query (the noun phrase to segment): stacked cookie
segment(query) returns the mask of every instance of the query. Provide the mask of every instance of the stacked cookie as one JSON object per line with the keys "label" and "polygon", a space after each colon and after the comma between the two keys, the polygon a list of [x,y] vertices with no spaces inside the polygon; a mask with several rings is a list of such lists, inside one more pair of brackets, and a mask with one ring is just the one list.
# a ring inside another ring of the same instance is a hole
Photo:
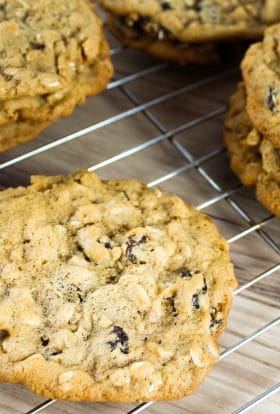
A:
{"label": "stacked cookie", "polygon": [[258,199],[272,212],[280,217],[280,24],[273,26],[266,30],[263,42],[255,44],[248,50],[242,63],[242,70],[245,82],[240,84],[237,92],[231,99],[230,108],[225,125],[225,142],[230,155],[232,168],[246,186],[255,186]]}
{"label": "stacked cookie", "polygon": [[217,61],[220,55],[220,48],[217,42],[229,41],[235,39],[256,39],[260,37],[267,26],[280,20],[280,1],[274,0],[170,0],[99,0],[100,5],[104,7],[109,13],[109,26],[114,34],[123,42],[129,46],[145,50],[155,56],[160,58],[173,60],[181,64],[192,63],[206,63]]}
{"label": "stacked cookie", "polygon": [[89,1],[85,0],[36,0],[0,0],[0,152],[33,138],[50,123],[62,116],[69,115],[77,105],[83,103],[87,95],[93,95],[105,88],[112,74],[112,68],[108,53],[108,46],[104,37],[101,21],[97,17]]}
{"label": "stacked cookie", "polygon": [[9,189],[0,193],[0,381],[22,383],[41,395],[51,398],[71,400],[110,401],[132,402],[179,398],[194,392],[219,357],[217,339],[225,328],[232,301],[232,290],[237,286],[228,252],[228,244],[220,235],[210,219],[177,197],[155,188],[150,189],[139,181],[101,181],[94,173],[81,172],[69,177],[33,177],[32,185],[26,188]]}

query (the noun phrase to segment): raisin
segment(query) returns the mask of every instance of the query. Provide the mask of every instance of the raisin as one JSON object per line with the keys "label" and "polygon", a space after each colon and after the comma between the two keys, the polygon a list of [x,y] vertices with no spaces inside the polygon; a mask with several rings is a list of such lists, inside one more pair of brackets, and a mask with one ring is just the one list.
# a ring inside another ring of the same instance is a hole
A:
{"label": "raisin", "polygon": [[175,306],[175,296],[171,297],[167,299],[171,307],[172,311],[172,313],[173,317],[177,317],[178,316],[178,312]]}
{"label": "raisin", "polygon": [[200,308],[199,297],[202,293],[204,295],[208,292],[208,288],[205,276],[204,279],[204,283],[203,287],[199,290],[198,289],[198,293],[194,294],[192,298],[193,307],[196,309],[198,309]]}
{"label": "raisin", "polygon": [[[125,24],[129,27],[133,27],[133,29],[137,32],[142,32],[146,34],[148,36],[153,39],[157,39],[158,38],[161,40],[166,37],[173,38],[171,33],[169,32],[162,26],[148,17],[141,17],[137,20],[126,19]],[[163,10],[168,10],[172,8],[168,2],[163,2],[167,4],[161,8],[165,9]]]}
{"label": "raisin", "polygon": [[87,262],[88,262],[92,261],[90,259],[86,254],[82,247],[78,244],[76,244],[76,247],[77,251],[81,252],[84,258]]}
{"label": "raisin", "polygon": [[[43,50],[45,49],[45,45],[32,42],[31,43],[30,45],[32,49],[37,50]],[[77,182],[81,180],[76,180]]]}
{"label": "raisin", "polygon": [[194,294],[192,298],[193,307],[196,309],[199,309],[200,307],[199,300],[199,296],[198,294]]}
{"label": "raisin", "polygon": [[211,319],[209,328],[211,333],[215,333],[220,327],[223,323],[223,319],[221,318],[219,319],[217,318],[219,310],[213,307],[212,307],[210,311]]}
{"label": "raisin", "polygon": [[185,278],[189,280],[195,275],[197,275],[201,273],[199,270],[189,270],[188,268],[184,267],[180,268],[175,271],[183,278]]}
{"label": "raisin", "polygon": [[123,193],[125,197],[129,202],[130,200],[130,199],[126,191],[123,191]]}
{"label": "raisin", "polygon": [[9,332],[5,330],[1,330],[0,328],[0,345],[2,345],[3,341],[7,338],[9,337]]}
{"label": "raisin", "polygon": [[43,336],[39,339],[41,340],[42,346],[46,347],[49,343],[49,339],[45,336]]}
{"label": "raisin", "polygon": [[107,342],[108,346],[109,344],[111,348],[111,352],[117,348],[119,348],[122,353],[127,354],[129,353],[129,349],[128,342],[129,338],[128,336],[121,327],[117,326],[114,326],[113,331],[112,329],[111,333],[115,334],[117,338],[115,342],[111,341]]}
{"label": "raisin", "polygon": [[132,252],[133,248],[140,245],[141,244],[145,243],[147,240],[147,236],[142,236],[142,238],[138,241],[135,240],[131,237],[130,236],[127,243],[126,256],[131,263],[135,264],[137,263],[137,259],[135,255]]}
{"label": "raisin", "polygon": [[108,341],[107,343],[110,347],[111,348],[111,352],[115,350],[117,347],[118,343],[117,341],[113,342],[112,341]]}
{"label": "raisin", "polygon": [[206,294],[208,290],[206,279],[205,277],[204,280],[204,285],[201,291],[203,293],[201,294]]}
{"label": "raisin", "polygon": [[106,283],[115,284],[118,282],[119,278],[117,275],[113,275],[109,276],[106,280]]}
{"label": "raisin", "polygon": [[115,333],[120,341],[128,341],[128,337],[127,335],[122,328],[118,326],[114,326],[112,333]]}
{"label": "raisin", "polygon": [[223,319],[217,319],[219,320],[212,319],[210,323],[210,329],[211,333],[215,333],[221,326],[223,323]]}
{"label": "raisin", "polygon": [[172,7],[168,1],[164,1],[161,5],[161,8],[164,10],[171,10],[172,8]]}
{"label": "raisin", "polygon": [[132,251],[135,246],[136,246],[136,243],[130,236],[129,239],[127,243],[126,254],[126,258],[127,256],[128,260],[134,264],[138,263],[137,262],[137,259],[135,255],[132,254]]}
{"label": "raisin", "polygon": [[107,249],[112,249],[112,247],[110,243],[109,242],[105,242],[104,247]]}
{"label": "raisin", "polygon": [[62,351],[51,351],[49,355],[52,356],[56,356],[62,354]]}
{"label": "raisin", "polygon": [[210,309],[212,318],[214,318],[214,316],[218,313],[218,309],[214,307],[211,307]]}
{"label": "raisin", "polygon": [[128,258],[131,263],[136,264],[137,264],[137,259],[135,255],[131,254],[129,254]]}
{"label": "raisin", "polygon": [[181,268],[177,270],[178,274],[183,278],[190,279],[192,278],[192,272],[186,268]]}
{"label": "raisin", "polygon": [[269,88],[269,92],[267,98],[267,104],[270,110],[273,111],[275,109],[276,105],[276,96],[277,94],[273,86],[270,85]]}

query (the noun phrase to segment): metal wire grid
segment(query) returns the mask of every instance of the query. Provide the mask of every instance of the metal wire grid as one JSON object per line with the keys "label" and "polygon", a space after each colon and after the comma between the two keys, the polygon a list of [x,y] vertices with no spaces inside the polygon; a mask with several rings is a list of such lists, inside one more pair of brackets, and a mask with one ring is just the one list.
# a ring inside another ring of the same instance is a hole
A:
{"label": "metal wire grid", "polygon": [[[158,185],[186,171],[195,169],[211,188],[218,192],[216,196],[197,206],[198,210],[202,210],[224,200],[232,207],[247,224],[247,228],[243,231],[236,234],[227,241],[231,244],[254,232],[258,232],[264,241],[280,256],[280,246],[265,232],[265,226],[273,220],[273,215],[257,222],[231,197],[243,186],[239,185],[226,191],[207,172],[203,166],[205,162],[213,159],[224,152],[223,147],[199,158],[195,159],[190,152],[177,141],[176,136],[180,133],[224,114],[226,110],[225,106],[190,121],[171,130],[167,130],[157,117],[148,110],[170,99],[221,79],[237,68],[206,78],[177,89],[143,104],[139,102],[135,95],[126,88],[127,84],[150,74],[158,72],[168,66],[166,63],[160,63],[112,82],[108,86],[109,90],[117,88],[122,92],[133,105],[133,108],[91,125],[74,133],[68,135],[35,149],[0,164],[0,170],[17,164],[25,160],[74,140],[78,139],[92,132],[139,113],[143,114],[150,123],[158,129],[159,135],[139,145],[133,147],[88,168],[89,171],[94,171],[140,152],[163,141],[169,140],[185,159],[187,164],[149,183],[149,188]],[[223,359],[246,344],[252,341],[270,329],[280,324],[280,316],[222,352],[219,360]],[[237,414],[245,413],[280,390],[280,382],[262,393],[232,413]],[[237,295],[269,276],[280,270],[280,259],[279,263],[257,275],[253,279],[239,287],[234,293]],[[38,414],[57,402],[56,400],[48,400],[30,410],[25,414]],[[139,414],[155,403],[150,402],[140,404],[126,414]],[[121,46],[111,49],[111,56],[122,52],[125,48]]]}

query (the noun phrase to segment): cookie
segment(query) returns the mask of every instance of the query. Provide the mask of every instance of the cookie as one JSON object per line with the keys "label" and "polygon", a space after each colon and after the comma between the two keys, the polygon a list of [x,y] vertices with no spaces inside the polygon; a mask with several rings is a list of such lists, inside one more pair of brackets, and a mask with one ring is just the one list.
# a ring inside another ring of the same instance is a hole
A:
{"label": "cookie", "polygon": [[278,216],[280,216],[280,151],[273,147],[272,142],[268,139],[255,128],[246,110],[246,91],[244,83],[240,83],[237,91],[231,99],[229,111],[225,122],[224,141],[229,153],[231,165],[232,169],[245,186],[256,186],[256,193],[259,200],[266,208]]}
{"label": "cookie", "polygon": [[103,90],[106,86],[112,74],[112,67],[110,62],[107,58],[108,50],[108,45],[104,41],[103,53],[103,57],[100,56],[98,61],[91,65],[83,65],[78,74],[69,84],[66,88],[56,93],[33,97],[26,97],[0,102],[0,135],[1,133],[1,125],[17,121],[24,121],[49,122],[54,121],[60,117],[71,114],[77,105],[79,105],[85,101],[86,96],[94,95]]}
{"label": "cookie", "polygon": [[50,124],[47,122],[42,122],[42,123],[34,121],[16,121],[18,122],[13,122],[0,126],[0,153],[12,148],[20,144],[26,143],[31,140],[36,136]]}
{"label": "cookie", "polygon": [[225,328],[232,301],[232,290],[237,286],[228,252],[228,245],[208,218],[175,196],[165,193],[159,189],[150,189],[138,181],[101,181],[94,173],[81,172],[69,177],[33,177],[31,186],[0,191],[0,380],[25,385],[35,392],[46,397],[68,400],[111,401],[131,402],[179,398],[192,393],[202,381],[218,358],[217,338]]}
{"label": "cookie", "polygon": [[[207,0],[167,0],[135,0],[99,0],[100,5],[108,11],[110,16],[110,27],[120,40],[130,46],[143,49],[158,57],[174,60],[180,63],[196,62],[200,63],[210,57],[211,63],[211,47],[216,55],[215,46],[205,46],[199,43],[212,42],[221,42],[236,39],[256,39],[261,37],[265,28],[269,25],[280,20],[280,5],[277,0],[257,1],[250,0],[246,1],[230,0],[225,1]],[[204,46],[206,51],[206,55],[203,61],[203,51]]]}
{"label": "cookie", "polygon": [[229,111],[226,118],[224,133],[224,141],[230,156],[231,168],[245,186],[251,186],[256,185],[257,179],[263,169],[261,155],[259,150],[259,146],[262,138],[255,128],[254,128],[246,110],[246,91],[244,83],[240,83],[237,91],[232,97],[230,101]]}
{"label": "cookie", "polygon": [[247,109],[249,115],[256,128],[269,139],[270,139],[274,147],[280,149],[280,65],[279,61],[280,57],[280,24],[273,26],[266,30],[263,42],[253,45],[248,51],[242,63],[242,70],[246,85],[248,98]]}
{"label": "cookie", "polygon": [[272,212],[278,217],[280,217],[280,183],[279,178],[277,181],[268,174],[264,173],[259,177],[258,184],[256,190],[257,196],[259,200],[268,210]]}
{"label": "cookie", "polygon": [[51,123],[63,116],[67,116],[71,114],[76,107],[84,102],[87,96],[97,94],[105,88],[108,80],[111,76],[111,63],[106,59],[101,59],[92,66],[85,65],[77,78],[72,82],[67,90],[60,93],[33,98],[25,98],[16,100],[6,101],[2,104],[2,108],[5,107],[5,117],[0,118],[0,153],[17,145],[28,141],[32,139],[36,136]]}
{"label": "cookie", "polygon": [[280,217],[280,151],[275,149],[271,144],[270,140],[263,140],[261,144],[260,149],[262,155],[263,163],[263,173],[258,178],[257,184],[256,191],[257,196],[261,203],[269,210],[277,216]]}
{"label": "cookie", "polygon": [[[76,106],[84,102],[87,96],[97,94],[105,88],[112,75],[112,66],[109,56],[109,49],[103,33],[101,22],[96,16],[87,0],[75,0],[70,4],[66,1],[57,2],[52,0],[33,2],[29,0],[22,2],[17,0],[3,1],[0,13],[0,54],[0,141],[6,140],[5,149],[11,148],[26,137],[31,137],[30,124],[47,124],[72,113]],[[16,133],[8,140],[4,135],[6,128]],[[23,131],[28,126],[29,131],[27,135]],[[33,137],[39,132],[34,128]],[[15,122],[20,123],[20,127],[15,126]],[[21,136],[16,134],[22,130]]]}
{"label": "cookie", "polygon": [[161,37],[182,42],[191,42],[220,41],[225,39],[240,38],[256,38],[261,36],[265,27],[280,20],[280,3],[276,0],[249,0],[245,1],[237,0],[143,0],[99,0],[99,3],[112,14],[118,16],[130,27],[137,26],[142,32],[155,34],[156,33]]}
{"label": "cookie", "polygon": [[93,63],[98,58],[102,37],[101,22],[93,11],[88,0],[59,0],[39,0],[35,2],[31,0],[0,0],[0,94],[1,100],[13,99],[25,96],[43,95],[60,91],[72,80],[81,65]]}
{"label": "cookie", "polygon": [[168,40],[161,40],[156,37],[146,36],[141,36],[132,28],[121,23],[120,19],[113,16],[108,17],[108,25],[111,31],[116,38],[129,47],[145,51],[156,58],[173,61],[179,65],[194,64],[203,64],[216,63],[220,61],[220,55],[217,46],[213,44],[207,43],[204,44],[200,43],[195,44],[191,43],[175,42],[171,42]]}

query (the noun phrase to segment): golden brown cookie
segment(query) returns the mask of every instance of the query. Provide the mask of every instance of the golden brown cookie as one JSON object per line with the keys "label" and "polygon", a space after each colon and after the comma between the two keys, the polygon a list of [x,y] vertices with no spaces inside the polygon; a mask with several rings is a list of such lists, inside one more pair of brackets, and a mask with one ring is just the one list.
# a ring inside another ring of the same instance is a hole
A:
{"label": "golden brown cookie", "polygon": [[266,30],[263,42],[253,45],[248,51],[242,63],[242,69],[246,85],[248,98],[247,109],[249,115],[256,128],[269,139],[270,139],[274,147],[280,149],[280,56],[280,24],[273,26]]}
{"label": "golden brown cookie", "polygon": [[111,401],[143,401],[179,398],[192,393],[202,381],[218,358],[217,338],[225,328],[232,301],[232,290],[237,286],[228,252],[228,245],[208,218],[175,196],[165,193],[159,189],[150,189],[138,181],[101,181],[93,173],[81,172],[69,177],[33,177],[31,187],[5,190],[0,194],[0,380],[15,383],[22,383],[42,396],[67,400]]}
{"label": "golden brown cookie", "polygon": [[[31,107],[27,107],[16,112],[13,117],[17,120],[0,125],[0,152],[2,152],[32,139],[38,135],[42,130],[62,116],[67,116],[71,114],[76,107],[84,102],[87,96],[97,94],[105,88],[111,75],[111,64],[107,60],[101,60],[92,67],[86,66],[83,75],[82,73],[76,81],[72,82],[72,86],[64,96],[59,99],[52,96],[47,96],[40,98],[36,98],[36,103]],[[47,99],[49,106],[43,106]],[[55,104],[51,105],[52,101]],[[105,76],[107,72],[107,79]]]}
{"label": "golden brown cookie", "polygon": [[264,139],[261,144],[260,149],[262,155],[263,165],[263,173],[259,177],[257,183],[256,191],[258,199],[263,203],[266,208],[275,214],[280,218],[280,152],[273,147],[271,141]]}
{"label": "golden brown cookie", "polygon": [[265,207],[272,212],[278,217],[280,217],[280,180],[277,181],[268,174],[264,173],[259,177],[258,184],[256,190],[258,198]]}
{"label": "golden brown cookie", "polygon": [[[108,45],[104,37],[101,21],[97,17],[89,2],[85,0],[62,1],[58,2],[54,0],[36,1],[2,0],[0,14],[0,141],[6,140],[5,149],[12,147],[17,143],[24,140],[24,136],[31,138],[32,133],[29,127],[33,124],[47,124],[71,113],[77,106],[85,101],[86,96],[96,94],[105,88],[112,75],[112,67],[109,56]],[[3,132],[9,128],[10,146]],[[23,133],[23,129],[28,127],[29,131],[27,135]],[[38,129],[34,128],[33,136],[37,135]],[[10,136],[13,128],[15,136]],[[12,126],[19,122],[20,127]],[[16,135],[22,130],[21,136]]]}
{"label": "golden brown cookie", "polygon": [[279,150],[273,147],[272,142],[259,132],[254,126],[246,110],[246,91],[244,83],[240,83],[237,91],[231,98],[229,111],[225,122],[224,141],[229,153],[231,165],[232,169],[240,179],[245,186],[256,186],[257,199],[269,210],[280,217],[280,157]]}
{"label": "golden brown cookie", "polygon": [[0,126],[0,153],[12,148],[20,144],[22,144],[31,140],[36,136],[50,124],[47,122],[25,121],[16,121],[18,122],[13,122]]}
{"label": "golden brown cookie", "polygon": [[10,149],[15,146],[30,140],[36,136],[52,122],[63,116],[67,116],[71,114],[76,107],[84,102],[87,96],[97,94],[105,88],[112,73],[112,67],[110,62],[106,59],[101,59],[92,66],[85,65],[83,70],[67,90],[60,94],[47,95],[40,97],[22,99],[21,109],[18,108],[18,102],[15,100],[6,102],[6,109],[11,109],[10,114],[10,119],[8,123],[6,117],[6,122],[1,125],[0,120],[0,152]]}
{"label": "golden brown cookie", "polygon": [[0,0],[0,93],[0,97],[5,100],[27,96],[34,96],[52,93],[62,90],[73,78],[82,64],[92,64],[98,57],[103,34],[100,21],[93,11],[89,1],[83,0],[59,0],[23,0]]}
{"label": "golden brown cookie", "polygon": [[252,39],[260,37],[267,26],[279,21],[280,17],[280,5],[278,0],[183,0],[97,0],[110,13],[126,20],[126,24],[131,27],[135,25],[138,28],[148,33],[159,33],[163,31],[162,35],[181,42],[202,42],[221,41],[226,39],[239,38]]}
{"label": "golden brown cookie", "polygon": [[231,0],[138,0],[97,0],[109,13],[110,28],[117,37],[127,45],[145,50],[157,57],[173,60],[182,64],[212,62],[216,60],[217,50],[214,45],[204,43],[222,42],[235,39],[257,39],[261,37],[265,28],[269,25],[280,20],[280,3],[276,0],[249,0],[245,1]]}
{"label": "golden brown cookie", "polygon": [[206,43],[199,43],[195,44],[191,43],[171,42],[165,39],[161,40],[150,36],[139,36],[133,28],[123,25],[118,17],[110,16],[108,19],[108,25],[111,31],[115,36],[118,39],[123,43],[130,47],[142,50],[159,59],[173,61],[180,65],[193,64],[205,64],[216,63],[220,61],[220,55],[218,49],[214,44]]}
{"label": "golden brown cookie", "polygon": [[55,120],[62,116],[66,116],[72,113],[76,106],[84,102],[87,96],[97,94],[105,88],[112,75],[112,66],[108,56],[109,51],[107,43],[103,37],[102,46],[98,58],[94,63],[82,65],[73,79],[68,82],[67,86],[55,93],[33,96],[25,96],[20,98],[0,101],[0,126],[9,123],[19,120],[24,121],[50,122]]}
{"label": "golden brown cookie", "polygon": [[244,185],[249,186],[255,185],[258,177],[262,170],[262,160],[259,148],[260,143],[262,139],[259,133],[254,129],[251,121],[246,111],[246,92],[245,85],[243,82],[239,84],[237,92],[231,97],[229,111],[226,117],[224,135],[224,141],[230,155],[231,168],[240,179]]}

